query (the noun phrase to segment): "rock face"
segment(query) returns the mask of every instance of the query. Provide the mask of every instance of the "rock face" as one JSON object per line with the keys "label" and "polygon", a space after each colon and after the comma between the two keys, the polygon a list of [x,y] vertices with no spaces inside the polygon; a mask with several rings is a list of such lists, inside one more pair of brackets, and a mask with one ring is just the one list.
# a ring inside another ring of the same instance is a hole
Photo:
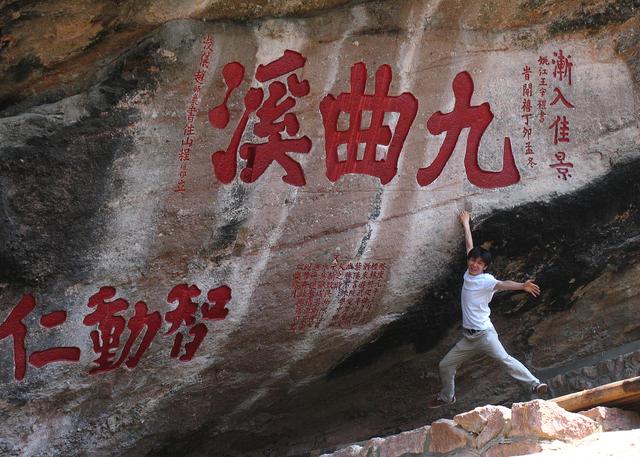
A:
{"label": "rock face", "polygon": [[[97,2],[3,2],[0,6],[0,411],[0,454],[39,456],[306,455],[345,443],[414,428],[436,417],[421,406],[439,387],[437,363],[458,337],[460,280],[465,268],[462,234],[454,215],[465,207],[474,213],[474,241],[493,250],[495,277],[520,281],[534,277],[544,293],[537,300],[518,292],[495,295],[491,317],[507,350],[537,372],[596,370],[591,381],[625,371],[625,363],[585,360],[640,340],[635,298],[640,287],[639,141],[640,21],[637,2],[621,1],[326,1],[170,2],[165,0]],[[459,367],[455,406],[448,411],[457,419],[434,428],[472,438],[482,447],[510,429],[509,417],[501,408],[455,416],[479,404],[530,400],[529,394],[483,357]]]}

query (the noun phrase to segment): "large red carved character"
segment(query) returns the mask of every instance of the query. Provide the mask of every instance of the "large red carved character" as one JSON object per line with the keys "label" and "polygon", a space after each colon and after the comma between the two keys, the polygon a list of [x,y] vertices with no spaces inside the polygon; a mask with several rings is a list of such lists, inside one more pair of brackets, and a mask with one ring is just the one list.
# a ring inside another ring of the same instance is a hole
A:
{"label": "large red carved character", "polygon": [[[135,304],[135,314],[127,323],[124,317],[116,314],[124,311],[130,306],[125,299],[107,300],[114,297],[116,293],[115,288],[109,286],[100,288],[99,292],[89,298],[88,307],[96,308],[94,312],[86,316],[83,321],[84,325],[92,326],[97,325],[97,329],[92,331],[90,335],[95,353],[100,355],[95,362],[98,366],[91,369],[89,374],[93,374],[117,369],[124,362],[127,367],[134,368],[138,363],[143,354],[150,346],[161,325],[161,317],[159,312],[149,313],[146,303],[141,301]],[[125,324],[130,331],[128,338],[119,357],[116,358],[118,349],[120,345],[120,339],[125,329]],[[136,352],[130,356],[131,349],[144,327],[148,327]]]}
{"label": "large red carved character", "polygon": [[27,328],[22,320],[35,308],[35,299],[31,294],[27,294],[22,297],[20,301],[5,320],[0,326],[0,340],[10,336],[13,338],[15,371],[14,375],[16,380],[23,380],[26,370],[26,354],[25,339],[27,332]]}
{"label": "large red carved character", "polygon": [[[39,368],[50,363],[59,362],[75,362],[79,361],[81,352],[79,348],[75,347],[56,347],[32,352],[29,357],[29,363],[37,368]],[[40,320],[40,326],[47,328],[53,328],[61,325],[66,321],[67,313],[63,310],[59,310],[43,315]]]}
{"label": "large red carved character", "polygon": [[[165,314],[165,320],[172,325],[165,335],[170,335],[178,331],[183,323],[188,329],[188,334],[193,337],[192,341],[184,344],[185,353],[178,358],[181,351],[184,335],[180,331],[176,334],[171,352],[171,358],[177,358],[181,361],[188,361],[192,359],[208,332],[207,326],[203,323],[196,323],[195,315],[199,305],[191,299],[197,297],[202,293],[196,285],[179,284],[170,291],[167,298],[168,303],[178,302],[177,308]],[[229,311],[225,306],[231,300],[231,290],[228,286],[224,285],[208,291],[207,298],[212,304],[204,302],[201,307],[202,318],[208,320],[220,320],[225,318]]]}
{"label": "large red carved character", "polygon": [[493,119],[493,114],[490,109],[490,105],[486,102],[478,106],[471,106],[471,99],[474,89],[473,80],[468,72],[464,71],[457,74],[452,84],[455,101],[453,111],[445,114],[439,111],[433,114],[427,121],[427,130],[436,136],[446,131],[446,135],[437,156],[431,165],[420,169],[417,174],[417,181],[422,186],[429,185],[439,176],[454,150],[462,130],[469,127],[464,164],[467,176],[470,182],[478,187],[487,188],[505,187],[517,183],[520,179],[520,175],[515,163],[510,140],[507,136],[504,140],[503,169],[497,172],[481,170],[478,160],[478,152],[480,141],[486,129]]}
{"label": "large red carved character", "polygon": [[[330,94],[324,97],[320,104],[320,108],[325,132],[326,172],[328,179],[334,182],[344,175],[350,173],[358,173],[378,177],[383,185],[387,183],[396,175],[399,155],[418,108],[418,100],[410,93],[406,92],[398,96],[388,96],[392,75],[389,65],[381,65],[376,72],[375,89],[373,95],[365,94],[367,75],[366,65],[362,62],[358,62],[351,69],[351,93],[340,93],[337,98]],[[399,117],[394,132],[384,122],[385,113],[398,113]],[[338,121],[341,113],[349,113],[349,126],[347,130],[338,130]],[[385,158],[376,159],[377,146],[388,146]],[[371,115],[370,125],[363,128],[361,126],[364,111]],[[346,160],[339,160],[338,147],[346,145]],[[364,153],[362,159],[358,158],[359,145],[364,145]]]}
{"label": "large red carved character", "polygon": [[[290,185],[302,186],[306,183],[301,165],[291,158],[288,153],[308,153],[311,148],[311,140],[306,136],[296,138],[282,138],[284,132],[290,137],[297,135],[299,131],[299,123],[295,114],[288,112],[296,105],[296,100],[287,94],[287,88],[295,98],[307,95],[310,89],[307,80],[299,81],[297,75],[291,73],[286,80],[286,85],[278,80],[269,84],[269,95],[263,104],[264,92],[262,88],[250,88],[244,98],[244,112],[234,132],[230,143],[226,151],[217,151],[212,154],[212,162],[214,173],[222,183],[229,183],[236,177],[238,147],[241,158],[247,162],[240,175],[243,182],[255,182],[275,160],[284,168],[286,174],[281,179]],[[239,62],[231,62],[224,66],[223,76],[227,89],[223,102],[209,111],[209,121],[212,126],[219,129],[225,128],[229,121],[229,112],[227,102],[230,95],[241,83],[244,76],[244,68]],[[259,65],[256,71],[256,80],[264,83],[288,74],[303,67],[306,60],[301,54],[287,49],[281,57],[266,65]],[[250,116],[255,112],[260,121],[253,128],[254,135],[267,140],[262,143],[245,143],[240,146],[240,142],[247,126]]]}
{"label": "large red carved character", "polygon": [[[26,342],[27,328],[23,321],[35,308],[36,304],[35,299],[32,294],[25,294],[0,326],[0,340],[11,336],[13,340],[14,363],[15,367],[14,376],[16,380],[22,380],[26,372]],[[32,352],[29,358],[29,363],[38,368],[50,363],[59,362],[77,362],[80,357],[80,349],[76,347],[56,347]],[[49,313],[41,317],[40,322],[41,327],[50,328],[58,326],[65,322],[67,316],[66,311],[59,310]]]}

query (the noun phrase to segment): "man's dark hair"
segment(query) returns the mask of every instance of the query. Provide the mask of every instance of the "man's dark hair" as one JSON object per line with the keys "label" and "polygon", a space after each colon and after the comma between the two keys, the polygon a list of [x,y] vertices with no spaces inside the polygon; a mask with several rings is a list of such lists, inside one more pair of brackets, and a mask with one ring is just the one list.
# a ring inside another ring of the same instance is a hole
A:
{"label": "man's dark hair", "polygon": [[480,258],[488,267],[491,263],[492,259],[491,253],[487,250],[479,246],[476,246],[471,249],[468,254],[467,258],[468,260],[476,258]]}

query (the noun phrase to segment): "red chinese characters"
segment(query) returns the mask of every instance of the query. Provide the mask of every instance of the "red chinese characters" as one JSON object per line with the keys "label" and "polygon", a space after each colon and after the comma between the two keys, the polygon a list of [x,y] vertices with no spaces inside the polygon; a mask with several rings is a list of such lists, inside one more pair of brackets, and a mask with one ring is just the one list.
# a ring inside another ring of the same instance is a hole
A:
{"label": "red chinese characters", "polygon": [[290,325],[290,331],[299,333],[311,328],[318,329],[329,312],[329,306],[333,303],[336,307],[335,311],[328,322],[328,326],[345,328],[350,326],[363,324],[372,318],[372,308],[384,286],[385,273],[387,268],[386,263],[360,262],[340,262],[337,255],[334,262],[321,264],[315,263],[298,264],[292,278],[291,289],[292,297],[296,300],[295,309],[295,319]]}
{"label": "red chinese characters", "polygon": [[[236,177],[238,149],[241,158],[247,162],[240,174],[242,181],[249,183],[256,181],[275,160],[287,173],[281,178],[285,183],[302,187],[305,183],[304,173],[300,164],[290,157],[288,153],[308,153],[311,148],[311,140],[306,136],[294,138],[299,132],[299,123],[295,114],[289,111],[297,104],[295,99],[307,95],[310,89],[307,80],[300,81],[294,72],[303,67],[306,60],[299,52],[286,50],[282,57],[266,65],[258,66],[255,77],[261,83],[271,82],[268,88],[269,94],[265,101],[263,88],[250,88],[244,98],[244,112],[234,131],[231,141],[226,151],[217,151],[212,154],[213,171],[219,181],[227,184]],[[244,76],[244,67],[237,62],[232,62],[224,66],[223,76],[227,89],[223,103],[209,111],[209,120],[212,126],[219,129],[225,128],[229,121],[229,112],[226,104],[230,95],[241,83]],[[250,118],[254,112],[259,120],[254,126],[252,134],[267,141],[260,143],[246,143],[239,145]],[[273,81],[287,75],[286,84],[281,81]],[[282,138],[285,133],[290,138]]]}
{"label": "red chinese characters", "polygon": [[569,117],[565,114],[570,110],[576,109],[574,105],[563,92],[561,86],[565,85],[564,89],[569,91],[572,84],[572,73],[573,63],[571,60],[571,55],[566,55],[562,49],[552,53],[554,57],[550,60],[553,67],[552,77],[555,81],[556,87],[553,88],[554,97],[548,107],[554,107],[555,111],[562,110],[559,114],[555,114],[554,119],[548,128],[552,133],[553,144],[566,143],[564,150],[554,153],[555,162],[548,165],[553,168],[557,171],[557,178],[565,181],[572,176],[569,172],[575,165],[571,162],[566,162],[568,143],[571,143],[571,125],[569,121]]}
{"label": "red chinese characters", "polygon": [[554,156],[557,162],[553,163],[549,165],[551,168],[555,168],[558,173],[558,178],[561,179],[566,180],[567,178],[573,176],[569,172],[572,167],[573,169],[573,163],[569,162],[565,162],[566,154],[562,151],[558,151]]}
{"label": "red chinese characters", "polygon": [[[200,288],[194,285],[180,284],[172,289],[167,298],[168,303],[177,302],[177,307],[172,311],[165,313],[165,320],[170,323],[171,327],[166,334],[170,335],[175,333],[183,323],[188,329],[188,334],[194,338],[184,345],[185,353],[178,359],[182,361],[187,361],[192,359],[207,333],[208,329],[204,323],[196,323],[196,313],[199,305],[191,300],[201,294]],[[201,315],[204,320],[217,320],[224,319],[229,312],[225,306],[231,298],[231,289],[227,286],[222,286],[208,291],[207,298],[213,304],[205,303],[201,306]],[[171,352],[171,357],[178,358],[184,337],[182,332],[176,334]]]}
{"label": "red chinese characters", "polygon": [[[14,376],[16,380],[22,380],[26,372],[26,338],[28,330],[23,321],[34,309],[36,305],[33,295],[25,294],[0,326],[0,341],[10,336],[13,340],[14,365],[15,367]],[[34,351],[29,357],[29,363],[38,368],[50,363],[67,361],[72,362],[78,361],[80,356],[80,349],[75,347],[58,347],[40,351]],[[66,319],[66,311],[55,311],[42,317],[39,324],[47,329],[63,324]]]}
{"label": "red chinese characters", "polygon": [[556,95],[554,99],[550,104],[551,106],[555,105],[560,101],[567,108],[571,108],[571,109],[575,108],[573,104],[572,104],[566,99],[562,93],[558,87],[554,88],[554,92]]}
{"label": "red chinese characters", "polygon": [[[116,298],[117,291],[114,287],[105,286],[89,298],[87,306],[94,310],[83,318],[83,324],[93,328],[89,334],[93,350],[98,356],[89,372],[95,374],[114,370],[124,365],[131,369],[136,367],[163,325],[160,311],[150,312],[146,303],[139,300],[135,305],[133,314],[128,320],[126,314],[130,304],[123,298]],[[224,320],[230,311],[226,306],[231,299],[231,289],[225,285],[209,290],[206,297],[208,301],[199,305],[190,299],[200,296],[200,290],[194,285],[181,284],[173,288],[168,297],[168,303],[178,302],[178,306],[165,314],[166,320],[171,326],[166,334],[176,334],[171,352],[172,357],[177,358],[182,347],[184,335],[179,331],[183,323],[193,340],[184,345],[185,354],[179,357],[182,362],[191,360],[208,332],[206,324],[196,322],[196,313],[199,307],[201,320]],[[13,356],[15,368],[14,376],[15,380],[23,380],[28,363],[37,368],[53,363],[66,362],[76,362],[80,360],[81,350],[76,347],[57,347],[33,351],[27,359],[28,328],[24,321],[37,306],[33,295],[25,294],[0,325],[0,341],[11,337],[13,345]],[[68,318],[65,310],[57,310],[43,315],[38,322],[44,328],[49,329],[61,326]]]}
{"label": "red chinese characters", "polygon": [[549,64],[548,57],[540,55],[538,59],[538,99],[537,103],[538,113],[538,119],[540,123],[544,124],[547,113],[546,96],[548,84],[547,82],[548,70],[547,68]]}
{"label": "red chinese characters", "polygon": [[[363,61],[354,65],[351,71],[351,93],[341,93],[337,98],[329,94],[321,101],[320,106],[325,133],[326,173],[329,180],[335,182],[346,173],[358,173],[378,177],[383,185],[387,183],[397,174],[397,165],[400,152],[417,112],[419,102],[411,93],[405,92],[398,96],[388,96],[392,75],[390,65],[381,65],[376,72],[374,94],[365,94],[367,78],[367,69]],[[399,115],[394,132],[384,122],[386,113]],[[349,127],[345,130],[338,130],[338,121],[341,114],[349,114]],[[379,146],[387,147],[386,157],[378,159],[376,156]],[[369,125],[362,129],[361,125],[365,111],[370,115]],[[339,150],[343,145],[346,149],[346,158],[340,161]],[[358,158],[359,145],[365,146],[362,158]]]}
{"label": "red chinese characters", "polygon": [[[346,174],[361,174],[377,177],[383,185],[388,183],[397,175],[399,157],[417,112],[419,102],[409,91],[396,96],[389,95],[392,78],[391,66],[384,64],[377,68],[373,93],[366,93],[368,72],[364,62],[358,62],[351,67],[350,92],[344,92],[336,96],[328,94],[321,100],[320,109],[324,129],[326,177],[334,183]],[[295,72],[304,66],[306,58],[296,51],[286,50],[281,57],[266,65],[259,65],[254,78],[261,83],[269,83],[267,99],[261,87],[250,87],[243,99],[244,109],[226,150],[212,153],[213,171],[218,180],[225,184],[231,183],[237,175],[238,155],[246,162],[240,174],[241,180],[248,183],[255,182],[276,161],[284,170],[283,182],[302,187],[306,182],[302,165],[290,157],[292,153],[305,154],[311,151],[311,140],[306,136],[299,136],[300,126],[296,115],[292,110],[296,105],[296,99],[308,95],[310,88],[307,80],[300,81]],[[422,187],[430,184],[439,176],[454,150],[462,130],[469,128],[465,160],[465,170],[470,182],[480,187],[491,188],[505,187],[517,183],[521,178],[515,163],[509,137],[504,138],[503,165],[501,171],[489,171],[481,168],[478,161],[478,149],[483,134],[493,119],[489,104],[471,105],[471,97],[474,90],[472,77],[464,70],[455,77],[453,84],[455,103],[453,111],[449,113],[436,112],[427,121],[427,130],[434,135],[447,134],[436,158],[430,166],[418,170],[417,181]],[[238,62],[230,62],[224,66],[222,74],[226,89],[223,101],[209,111],[209,122],[214,128],[225,129],[229,125],[230,113],[227,104],[230,96],[243,82],[245,67]],[[523,109],[527,124],[532,113],[533,85],[529,83],[522,88],[526,100]],[[243,138],[251,135],[265,141],[241,143]],[[527,79],[532,72],[527,67]],[[249,125],[253,130],[247,134]]]}
{"label": "red chinese characters", "polygon": [[[37,368],[39,368],[50,363],[59,362],[77,362],[80,358],[80,349],[76,347],[57,347],[44,350],[32,352],[29,358],[29,363]],[[61,325],[66,321],[67,315],[66,311],[62,310],[49,313],[41,317],[40,321],[40,325],[45,328],[53,328]]]}
{"label": "red chinese characters", "polygon": [[557,115],[554,121],[550,124],[549,129],[553,130],[553,144],[556,145],[560,142],[570,142],[569,133],[569,123],[565,115],[559,116]]}
{"label": "red chinese characters", "polygon": [[[120,364],[126,357],[125,365],[129,368],[134,368],[138,363],[143,354],[150,346],[153,339],[160,329],[161,323],[161,317],[159,312],[148,313],[146,302],[140,301],[135,304],[135,312],[133,317],[128,321],[127,327],[131,333],[123,349],[119,362]],[[134,354],[130,356],[131,349],[134,343],[143,330],[146,330],[142,339],[139,345],[138,349]]]}
{"label": "red chinese characters", "polygon": [[527,158],[527,166],[531,168],[535,167],[537,164],[534,159],[534,152],[532,140],[532,125],[530,125],[530,119],[533,114],[531,100],[533,96],[533,84],[531,76],[532,70],[528,65],[524,65],[522,72],[523,79],[521,109],[521,116],[523,120],[522,132],[525,143],[524,151]]}
{"label": "red chinese characters", "polygon": [[553,52],[554,58],[550,61],[554,66],[552,76],[562,82],[563,80],[567,82],[570,87],[572,83],[572,70],[573,64],[571,60],[571,55],[566,55],[565,57],[563,50],[559,49],[556,53],[556,51]]}
{"label": "red chinese characters", "polygon": [[437,156],[430,166],[418,170],[417,181],[422,187],[431,183],[439,176],[454,150],[462,130],[469,127],[464,164],[467,176],[470,182],[478,187],[489,188],[505,187],[517,183],[520,179],[520,175],[515,163],[510,140],[507,136],[504,140],[503,169],[497,172],[481,170],[478,160],[479,144],[486,129],[493,119],[493,114],[488,103],[484,103],[478,106],[471,106],[471,99],[474,89],[473,80],[468,72],[464,71],[457,74],[452,84],[455,101],[453,112],[445,114],[439,111],[431,116],[427,122],[427,130],[436,136],[446,131],[446,135]]}
{"label": "red chinese characters", "polygon": [[[91,374],[117,369],[123,362],[130,368],[135,368],[142,355],[149,347],[161,325],[161,319],[159,311],[148,315],[147,306],[144,302],[138,302],[135,307],[135,313],[128,324],[123,316],[116,314],[126,310],[129,306],[126,300],[118,299],[111,301],[107,301],[115,296],[116,290],[112,287],[102,287],[98,293],[90,297],[88,306],[96,310],[84,318],[83,323],[88,326],[98,326],[90,334],[93,345],[94,353],[101,355],[95,362],[98,366],[91,369]],[[120,339],[125,329],[125,325],[130,329],[129,337],[119,357],[116,359],[116,352],[120,345]],[[130,356],[131,348],[141,332],[146,327],[145,334],[135,354]]]}
{"label": "red chinese characters", "polygon": [[195,121],[198,111],[201,92],[204,83],[207,70],[210,64],[210,56],[213,51],[213,39],[208,35],[202,39],[202,50],[199,67],[193,77],[193,83],[192,96],[188,107],[185,113],[187,122],[183,128],[183,137],[181,141],[181,146],[178,152],[178,156],[180,163],[179,178],[176,186],[173,192],[184,192],[186,189],[187,164],[190,159],[192,150],[194,145],[195,129]]}
{"label": "red chinese characters", "polygon": [[24,378],[26,370],[26,358],[25,337],[27,333],[27,328],[22,320],[35,308],[35,301],[32,295],[29,294],[24,296],[0,326],[0,341],[8,337],[12,337],[13,341],[13,345],[15,372],[15,379],[20,380]]}

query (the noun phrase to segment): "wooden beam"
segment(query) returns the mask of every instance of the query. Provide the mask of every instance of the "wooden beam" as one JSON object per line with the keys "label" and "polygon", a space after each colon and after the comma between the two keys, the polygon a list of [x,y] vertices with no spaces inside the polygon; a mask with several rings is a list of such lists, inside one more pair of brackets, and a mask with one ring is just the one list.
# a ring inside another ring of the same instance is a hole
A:
{"label": "wooden beam", "polygon": [[640,403],[640,376],[638,376],[589,389],[555,398],[550,400],[556,403],[567,411],[574,412],[585,410],[597,406],[605,406],[612,403],[626,403],[633,404]]}

